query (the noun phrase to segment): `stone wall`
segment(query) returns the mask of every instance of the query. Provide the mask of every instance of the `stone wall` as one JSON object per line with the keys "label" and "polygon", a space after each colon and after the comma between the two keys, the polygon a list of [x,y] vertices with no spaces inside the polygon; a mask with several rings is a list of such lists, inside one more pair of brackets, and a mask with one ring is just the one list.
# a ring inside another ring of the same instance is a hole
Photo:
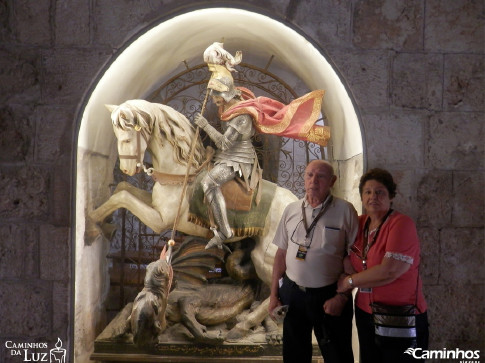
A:
{"label": "stone wall", "polygon": [[47,342],[51,348],[58,338],[72,351],[73,303],[72,236],[74,203],[73,189],[76,134],[83,103],[98,78],[98,73],[130,36],[169,12],[224,4],[267,12],[300,28],[324,50],[339,72],[353,97],[365,130],[365,166],[389,168],[400,185],[395,207],[416,219],[422,243],[424,291],[429,305],[432,348],[485,349],[484,318],[484,88],[484,2],[471,0],[386,0],[305,0],[222,1],[150,0],[2,0],[0,7],[0,362],[20,362],[5,346],[5,342]]}

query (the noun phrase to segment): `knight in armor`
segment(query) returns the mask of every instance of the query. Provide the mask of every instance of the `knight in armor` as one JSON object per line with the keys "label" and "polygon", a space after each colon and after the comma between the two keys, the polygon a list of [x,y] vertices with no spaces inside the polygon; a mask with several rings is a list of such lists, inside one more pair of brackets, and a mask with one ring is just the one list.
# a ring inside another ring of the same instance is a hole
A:
{"label": "knight in armor", "polygon": [[[248,114],[240,114],[222,123],[222,132],[217,131],[200,113],[195,116],[194,123],[203,129],[215,144],[217,148],[214,158],[214,166],[202,180],[202,187],[211,210],[214,222],[218,225],[218,230],[211,228],[215,235],[208,243],[206,248],[217,246],[222,249],[223,242],[233,236],[227,217],[225,200],[221,190],[222,185],[238,176],[242,178],[249,190],[251,178],[259,178],[260,174],[256,152],[251,140],[255,133],[252,117]],[[213,103],[219,107],[219,115],[226,111],[243,100],[240,90],[235,88],[231,73],[224,66],[210,64],[209,68],[213,73],[208,86]]]}
{"label": "knight in armor", "polygon": [[222,122],[222,132],[217,131],[200,113],[195,116],[194,123],[206,132],[218,149],[214,157],[214,168],[210,170],[202,181],[202,185],[214,222],[219,229],[212,228],[214,235],[205,248],[217,246],[223,248],[223,242],[234,236],[227,219],[225,200],[221,190],[222,185],[238,176],[242,178],[248,191],[258,189],[255,200],[257,205],[261,191],[258,185],[262,178],[262,172],[251,140],[255,132],[293,138],[325,146],[331,134],[328,126],[316,125],[321,113],[321,108],[324,90],[312,91],[286,105],[276,100],[262,96],[257,97],[248,89],[241,87],[235,87],[231,71],[235,71],[234,66],[242,61],[242,52],[238,51],[234,57],[223,48],[223,44],[215,42],[204,51],[204,60],[212,73],[208,86],[212,100],[219,108],[219,117]]}

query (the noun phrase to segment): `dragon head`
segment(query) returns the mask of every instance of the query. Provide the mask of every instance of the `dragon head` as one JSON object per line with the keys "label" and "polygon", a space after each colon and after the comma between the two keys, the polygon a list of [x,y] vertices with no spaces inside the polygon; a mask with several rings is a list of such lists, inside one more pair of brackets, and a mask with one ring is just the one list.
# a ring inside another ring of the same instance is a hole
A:
{"label": "dragon head", "polygon": [[148,265],[145,279],[145,287],[135,298],[131,314],[129,318],[134,344],[140,347],[145,347],[153,345],[156,341],[158,335],[164,331],[167,325],[165,315],[168,300],[168,296],[171,286],[173,275],[172,267],[163,257],[158,260],[153,262]]}

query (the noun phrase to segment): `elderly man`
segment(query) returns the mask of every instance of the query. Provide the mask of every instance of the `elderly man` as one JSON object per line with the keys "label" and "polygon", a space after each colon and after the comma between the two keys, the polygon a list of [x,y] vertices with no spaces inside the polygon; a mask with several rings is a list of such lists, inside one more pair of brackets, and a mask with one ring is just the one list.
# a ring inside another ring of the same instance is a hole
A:
{"label": "elderly man", "polygon": [[269,310],[272,317],[275,309],[282,305],[288,305],[288,310],[283,323],[283,360],[287,363],[312,362],[312,331],[314,332],[322,355],[326,363],[353,362],[351,339],[353,309],[351,296],[336,293],[337,281],[344,270],[343,260],[356,236],[358,225],[357,213],[351,204],[332,195],[330,191],[336,180],[331,164],[322,160],[314,160],[307,165],[304,177],[306,194],[303,199],[288,205],[282,217],[273,242],[278,248],[274,263]]}

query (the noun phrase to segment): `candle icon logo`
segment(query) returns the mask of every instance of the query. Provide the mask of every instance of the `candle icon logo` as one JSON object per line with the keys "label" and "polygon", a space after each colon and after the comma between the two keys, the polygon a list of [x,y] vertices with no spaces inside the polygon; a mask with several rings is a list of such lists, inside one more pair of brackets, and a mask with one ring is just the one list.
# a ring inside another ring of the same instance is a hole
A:
{"label": "candle icon logo", "polygon": [[62,348],[62,342],[58,336],[58,340],[54,348],[50,350],[50,362],[53,363],[65,363],[66,361],[66,349]]}

